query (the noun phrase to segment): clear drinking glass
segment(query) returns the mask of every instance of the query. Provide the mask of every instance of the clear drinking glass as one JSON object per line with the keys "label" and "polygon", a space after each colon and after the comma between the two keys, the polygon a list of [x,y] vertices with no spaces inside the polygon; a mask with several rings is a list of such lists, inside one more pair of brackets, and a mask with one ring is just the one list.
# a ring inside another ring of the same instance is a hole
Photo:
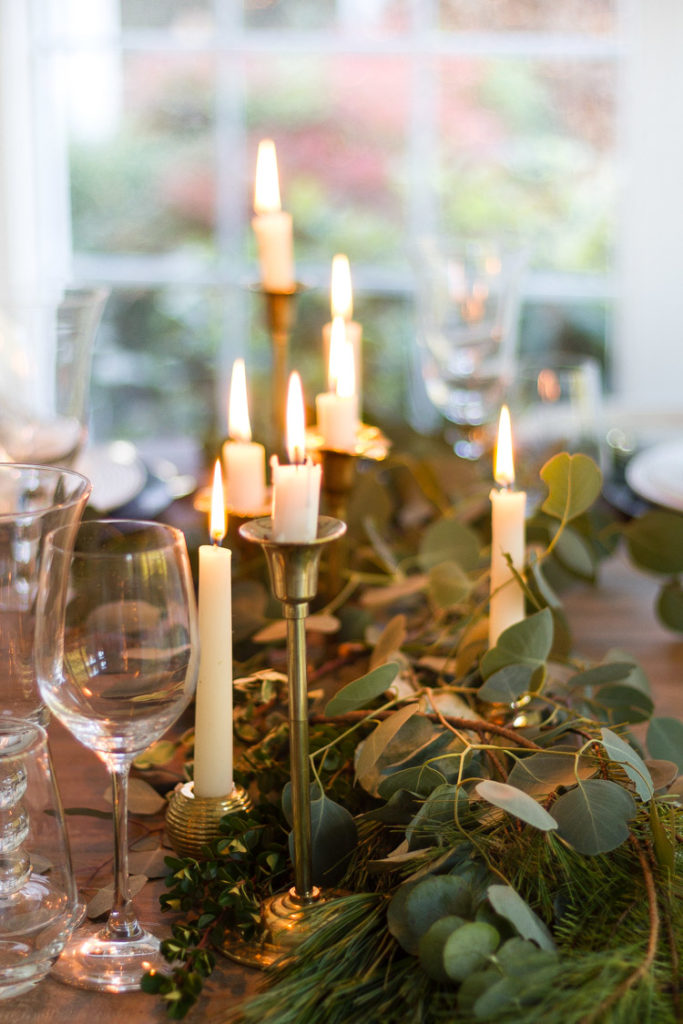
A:
{"label": "clear drinking glass", "polygon": [[81,450],[87,437],[88,405],[92,349],[95,335],[108,294],[105,289],[70,289],[52,301],[34,302],[7,301],[0,303],[0,461],[70,466]]}
{"label": "clear drinking glass", "polygon": [[90,481],[79,474],[67,469],[17,464],[1,464],[0,469],[0,713],[31,718],[45,724],[46,715],[36,678],[33,649],[39,576],[47,534],[58,527],[65,527],[65,543],[74,534],[91,491]]}
{"label": "clear drinking glass", "polygon": [[104,928],[86,927],[77,930],[54,970],[60,979],[82,987],[118,992],[137,990],[142,972],[162,965],[158,940],[141,926],[129,895],[127,863],[127,786],[130,762],[167,729],[187,706],[196,686],[198,666],[197,614],[184,534],[170,526],[131,520],[92,520],[81,525],[71,550],[65,530],[57,530],[48,537],[41,575],[36,636],[36,659],[40,690],[48,707],[79,741],[96,752],[112,774],[115,850],[113,908]]}
{"label": "clear drinking glass", "polygon": [[0,721],[0,1000],[21,994],[42,979],[51,968],[70,936],[80,911],[72,870],[61,805],[52,770],[45,731],[35,723],[4,716]]}
{"label": "clear drinking glass", "polygon": [[416,267],[417,289],[417,336],[422,376],[429,399],[450,425],[445,434],[458,455],[468,459],[477,459],[492,447],[498,414],[513,376],[517,330],[520,279],[525,263],[524,253],[494,242],[476,241],[460,243],[441,239],[429,239],[422,242]]}

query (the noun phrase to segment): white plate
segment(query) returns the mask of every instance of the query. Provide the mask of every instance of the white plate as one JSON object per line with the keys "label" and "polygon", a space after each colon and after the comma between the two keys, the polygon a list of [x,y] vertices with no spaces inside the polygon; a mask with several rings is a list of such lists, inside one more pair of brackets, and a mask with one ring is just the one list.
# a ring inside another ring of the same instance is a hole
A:
{"label": "white plate", "polygon": [[626,468],[626,481],[634,492],[654,503],[668,508],[683,511],[683,440],[659,444],[640,452],[631,459]]}
{"label": "white plate", "polygon": [[74,468],[92,481],[93,488],[90,504],[100,512],[109,512],[126,504],[141,492],[147,480],[147,471],[134,446],[128,442],[117,441],[107,445],[90,446],[80,455]]}

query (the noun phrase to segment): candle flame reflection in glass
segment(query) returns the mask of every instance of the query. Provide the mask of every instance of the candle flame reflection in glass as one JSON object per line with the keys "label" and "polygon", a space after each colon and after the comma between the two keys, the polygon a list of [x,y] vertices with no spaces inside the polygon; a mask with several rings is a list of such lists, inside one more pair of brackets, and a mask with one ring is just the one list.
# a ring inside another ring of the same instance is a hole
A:
{"label": "candle flame reflection in glass", "polygon": [[214,468],[211,505],[210,520],[210,535],[211,539],[214,544],[220,544],[226,533],[226,517],[222,475],[220,462],[217,458]]}
{"label": "candle flame reflection in glass", "polygon": [[507,405],[503,405],[500,414],[496,447],[495,452],[494,475],[496,482],[503,487],[509,487],[513,484],[515,479],[512,444],[512,436],[509,410]]}
{"label": "candle flame reflection in glass", "polygon": [[347,344],[346,325],[342,316],[338,315],[333,317],[330,336],[328,368],[328,390],[334,393],[337,389],[337,384],[340,374]]}
{"label": "candle flame reflection in glass", "polygon": [[276,151],[274,143],[271,139],[263,139],[259,144],[257,158],[255,180],[254,209],[257,214],[277,212],[281,209],[281,203]]}
{"label": "candle flame reflection in glass", "polygon": [[252,438],[248,408],[245,362],[241,358],[234,361],[231,378],[228,419],[229,423],[229,436],[236,441],[250,442]]}
{"label": "candle flame reflection in glass", "polygon": [[349,260],[345,254],[336,254],[332,262],[331,287],[331,313],[333,318],[340,316],[347,320],[351,320],[353,313],[353,298]]}
{"label": "candle flame reflection in glass", "polygon": [[301,379],[297,371],[292,371],[289,380],[287,406],[287,451],[291,464],[301,464],[305,462],[305,421],[303,391]]}

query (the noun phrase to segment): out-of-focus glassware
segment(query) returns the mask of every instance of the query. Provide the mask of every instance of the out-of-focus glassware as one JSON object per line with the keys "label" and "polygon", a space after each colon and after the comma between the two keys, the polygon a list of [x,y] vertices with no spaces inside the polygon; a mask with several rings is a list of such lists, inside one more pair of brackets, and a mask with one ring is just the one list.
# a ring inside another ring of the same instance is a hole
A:
{"label": "out-of-focus glassware", "polygon": [[53,302],[4,302],[0,304],[0,457],[2,461],[70,466],[81,450],[87,437],[89,388],[93,342],[108,293],[103,289],[69,290]]}
{"label": "out-of-focus glassware", "polygon": [[525,261],[522,250],[509,250],[494,242],[477,241],[461,242],[429,238],[421,244],[416,267],[417,289],[417,331],[422,375],[428,398],[449,423],[446,434],[457,455],[469,459],[477,459],[492,447],[497,417],[512,379],[515,362],[520,280]]}
{"label": "out-of-focus glassware", "polygon": [[194,591],[184,535],[170,526],[131,520],[92,520],[81,525],[72,548],[69,533],[62,528],[48,536],[40,581],[35,650],[40,689],[47,706],[80,742],[96,752],[112,774],[115,848],[113,909],[104,927],[78,928],[55,969],[59,979],[86,988],[118,992],[137,990],[142,973],[165,964],[159,953],[159,940],[140,925],[129,893],[127,859],[127,790],[130,762],[170,726],[189,703],[196,685],[199,655]]}
{"label": "out-of-focus glassware", "polygon": [[52,967],[68,939],[80,913],[67,842],[62,809],[52,770],[45,731],[33,722],[3,716],[0,720],[0,1000],[21,994],[42,979]]}
{"label": "out-of-focus glassware", "polygon": [[558,352],[547,356],[530,357],[520,362],[510,397],[510,407],[513,420],[518,457],[515,464],[538,486],[538,472],[546,460],[561,451],[582,452],[591,456],[599,465],[602,461],[600,419],[602,396],[602,378],[600,366],[592,357]]}
{"label": "out-of-focus glassware", "polygon": [[90,481],[69,469],[9,463],[0,465],[0,713],[37,720],[44,724],[46,712],[37,684],[33,652],[39,576],[47,534],[58,527],[64,527],[66,539],[73,536],[91,491]]}

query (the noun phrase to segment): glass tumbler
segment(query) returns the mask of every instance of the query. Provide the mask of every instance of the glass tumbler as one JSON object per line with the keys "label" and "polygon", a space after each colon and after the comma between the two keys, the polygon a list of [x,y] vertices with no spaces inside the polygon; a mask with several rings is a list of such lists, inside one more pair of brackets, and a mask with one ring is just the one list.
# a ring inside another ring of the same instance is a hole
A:
{"label": "glass tumbler", "polygon": [[10,717],[0,717],[0,1000],[16,996],[33,986],[48,973],[68,939],[80,913],[60,801],[54,778],[44,729],[34,723]]}
{"label": "glass tumbler", "polygon": [[64,525],[74,534],[92,487],[86,478],[70,470],[51,467],[0,463],[0,713],[23,718],[30,717],[45,725],[46,715],[44,703],[38,692],[33,653],[39,575],[46,536],[53,529]]}

